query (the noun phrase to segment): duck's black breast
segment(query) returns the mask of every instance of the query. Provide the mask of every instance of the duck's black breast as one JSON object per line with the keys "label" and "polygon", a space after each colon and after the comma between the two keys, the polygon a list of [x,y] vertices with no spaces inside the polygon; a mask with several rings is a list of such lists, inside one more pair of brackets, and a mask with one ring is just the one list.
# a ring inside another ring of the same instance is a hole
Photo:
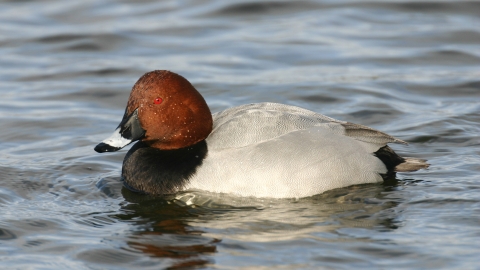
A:
{"label": "duck's black breast", "polygon": [[150,147],[140,141],[135,144],[128,152],[123,161],[122,176],[124,181],[124,185],[132,191],[158,195],[161,194],[171,194],[183,189],[188,182],[190,177],[194,175],[197,169],[202,163],[207,154],[208,150],[205,140],[194,145],[180,149],[170,150],[162,150]]}

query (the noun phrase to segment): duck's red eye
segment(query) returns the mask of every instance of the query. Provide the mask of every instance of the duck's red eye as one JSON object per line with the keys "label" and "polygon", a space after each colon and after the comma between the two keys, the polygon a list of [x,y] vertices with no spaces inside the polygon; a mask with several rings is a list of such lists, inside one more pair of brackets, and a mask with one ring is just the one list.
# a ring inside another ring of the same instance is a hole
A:
{"label": "duck's red eye", "polygon": [[162,98],[158,97],[154,100],[154,104],[161,104],[163,100]]}

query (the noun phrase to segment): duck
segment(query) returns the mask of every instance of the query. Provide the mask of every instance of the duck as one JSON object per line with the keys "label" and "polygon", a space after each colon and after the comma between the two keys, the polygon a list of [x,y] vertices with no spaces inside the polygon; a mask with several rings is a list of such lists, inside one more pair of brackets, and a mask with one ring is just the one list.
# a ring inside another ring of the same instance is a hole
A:
{"label": "duck", "polygon": [[379,183],[395,177],[397,172],[410,172],[429,167],[423,159],[401,157],[386,144],[391,143],[408,144],[404,141],[385,133],[363,125],[342,121],[299,107],[275,103],[254,103],[234,107],[212,114],[204,98],[187,79],[176,73],[165,70],[154,70],[143,75],[132,88],[122,120],[112,135],[98,144],[94,149],[98,153],[117,151],[136,141],[125,155],[122,167],[121,178],[125,187],[135,192],[153,195],[168,195],[190,190],[201,190],[209,192],[231,194],[235,196],[265,198],[299,198],[313,196],[333,189],[368,183]]}

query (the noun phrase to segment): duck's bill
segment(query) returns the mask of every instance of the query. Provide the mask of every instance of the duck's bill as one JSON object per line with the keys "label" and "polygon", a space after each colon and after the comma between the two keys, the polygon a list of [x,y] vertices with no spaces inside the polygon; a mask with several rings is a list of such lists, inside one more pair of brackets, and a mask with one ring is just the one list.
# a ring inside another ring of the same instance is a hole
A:
{"label": "duck's bill", "polygon": [[94,148],[95,151],[100,153],[107,152],[113,152],[121,149],[131,143],[142,138],[145,134],[145,130],[142,128],[140,123],[138,119],[138,108],[133,113],[128,116],[125,114],[119,126],[111,136],[100,143]]}

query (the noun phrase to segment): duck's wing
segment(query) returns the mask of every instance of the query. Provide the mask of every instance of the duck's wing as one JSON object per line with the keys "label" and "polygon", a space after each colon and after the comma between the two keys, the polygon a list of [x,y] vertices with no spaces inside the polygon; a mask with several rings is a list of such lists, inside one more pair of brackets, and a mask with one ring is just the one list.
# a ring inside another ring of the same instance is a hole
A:
{"label": "duck's wing", "polygon": [[372,128],[365,126],[348,122],[344,122],[340,124],[345,130],[345,135],[356,139],[364,142],[378,144],[386,145],[388,143],[394,143],[409,144],[402,140],[396,138],[390,135]]}
{"label": "duck's wing", "polygon": [[406,143],[387,134],[365,126],[337,120],[309,110],[294,106],[274,103],[254,103],[231,108],[221,112],[213,114],[214,123],[212,132],[207,139],[210,149],[237,148],[246,146],[275,138],[297,130],[306,130],[315,127],[322,127],[334,131],[336,134],[351,137],[362,142],[371,154],[388,143],[392,142],[397,143]]}
{"label": "duck's wing", "polygon": [[203,162],[202,166],[198,169],[196,177],[189,182],[189,188],[203,189],[220,193],[233,193],[244,196],[287,198],[311,196],[332,189],[357,184],[382,182],[381,174],[387,174],[387,169],[380,159],[365,150],[362,142],[347,136],[338,136],[336,131],[321,124],[304,130],[296,130],[269,140],[247,145],[243,147],[218,149],[211,151],[210,146],[207,158]]}

